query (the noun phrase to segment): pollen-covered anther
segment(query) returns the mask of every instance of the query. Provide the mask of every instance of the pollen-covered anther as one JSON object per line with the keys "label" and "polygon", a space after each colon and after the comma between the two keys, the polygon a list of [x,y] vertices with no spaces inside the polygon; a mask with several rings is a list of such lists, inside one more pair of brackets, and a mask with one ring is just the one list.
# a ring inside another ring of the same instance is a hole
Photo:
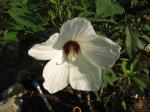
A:
{"label": "pollen-covered anther", "polygon": [[68,41],[68,43],[67,41],[63,47],[64,54],[65,54],[68,60],[72,62],[76,60],[76,58],[80,51],[80,45],[75,41]]}

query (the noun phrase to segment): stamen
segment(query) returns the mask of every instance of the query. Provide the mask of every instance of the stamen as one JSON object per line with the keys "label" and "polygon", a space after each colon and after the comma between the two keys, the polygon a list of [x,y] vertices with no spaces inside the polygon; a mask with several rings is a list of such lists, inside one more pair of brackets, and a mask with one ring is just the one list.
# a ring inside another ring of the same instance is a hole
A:
{"label": "stamen", "polygon": [[73,62],[74,61],[76,60],[77,55],[78,55],[76,51],[74,51],[74,49],[72,47],[68,50],[70,50],[68,56],[67,56],[69,61]]}
{"label": "stamen", "polygon": [[68,60],[68,61],[72,62],[75,61],[77,56],[80,51],[80,45],[75,41],[68,41],[63,47],[64,53],[66,56]]}

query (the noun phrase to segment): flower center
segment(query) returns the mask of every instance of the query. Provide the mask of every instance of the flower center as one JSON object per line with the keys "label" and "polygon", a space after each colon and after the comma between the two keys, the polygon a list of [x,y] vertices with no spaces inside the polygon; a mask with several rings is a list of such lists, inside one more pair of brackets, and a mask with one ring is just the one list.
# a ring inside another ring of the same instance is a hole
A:
{"label": "flower center", "polygon": [[68,43],[67,41],[63,47],[64,52],[67,57],[68,60],[72,62],[75,61],[77,56],[80,51],[80,45],[75,41],[68,41]]}

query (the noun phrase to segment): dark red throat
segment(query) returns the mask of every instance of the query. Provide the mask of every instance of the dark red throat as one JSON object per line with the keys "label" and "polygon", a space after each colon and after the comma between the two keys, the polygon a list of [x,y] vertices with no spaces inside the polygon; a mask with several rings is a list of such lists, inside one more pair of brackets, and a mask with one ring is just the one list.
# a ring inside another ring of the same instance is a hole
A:
{"label": "dark red throat", "polygon": [[64,52],[67,56],[69,54],[70,50],[70,48],[73,48],[74,51],[78,53],[80,50],[80,45],[75,41],[68,41],[68,43],[67,41],[63,47]]}

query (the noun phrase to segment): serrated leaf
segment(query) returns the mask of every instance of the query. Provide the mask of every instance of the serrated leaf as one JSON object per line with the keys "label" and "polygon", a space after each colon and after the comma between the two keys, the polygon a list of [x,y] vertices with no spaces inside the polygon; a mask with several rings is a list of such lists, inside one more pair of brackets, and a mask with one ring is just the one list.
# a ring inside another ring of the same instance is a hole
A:
{"label": "serrated leaf", "polygon": [[133,55],[138,49],[143,49],[144,47],[143,43],[141,41],[138,36],[137,31],[130,26],[127,25],[125,29],[126,39],[126,45],[128,53],[131,59]]}
{"label": "serrated leaf", "polygon": [[17,37],[17,32],[8,32],[4,35],[3,39],[6,41],[17,41],[18,40]]}
{"label": "serrated leaf", "polygon": [[96,16],[99,17],[105,17],[112,16],[116,14],[122,14],[124,11],[122,7],[120,5],[112,3],[111,0],[96,0]]}

